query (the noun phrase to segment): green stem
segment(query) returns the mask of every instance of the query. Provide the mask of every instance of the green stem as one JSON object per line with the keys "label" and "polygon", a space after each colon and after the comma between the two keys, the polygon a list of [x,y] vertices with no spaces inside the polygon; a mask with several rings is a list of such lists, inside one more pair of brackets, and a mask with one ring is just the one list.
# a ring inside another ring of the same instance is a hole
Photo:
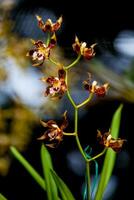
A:
{"label": "green stem", "polygon": [[75,137],[78,148],[80,152],[84,158],[86,160],[87,160],[86,156],[81,145],[78,135],[75,136]]}
{"label": "green stem", "polygon": [[18,151],[15,147],[12,146],[11,145],[10,150],[12,154],[23,166],[29,173],[37,183],[41,186],[43,190],[46,190],[46,188],[44,180],[38,173],[28,162]]}
{"label": "green stem", "polygon": [[48,36],[46,42],[46,46],[48,46],[50,42],[51,36],[50,38],[50,33],[48,33]]}
{"label": "green stem", "polygon": [[87,183],[87,200],[90,200],[90,168],[89,163],[90,162],[86,161],[86,169]]}
{"label": "green stem", "polygon": [[95,156],[90,159],[86,160],[89,162],[90,162],[98,158],[103,155],[106,151],[106,147],[102,152]]}
{"label": "green stem", "polygon": [[76,133],[75,137],[78,148],[80,152],[84,158],[86,161],[87,159],[85,153],[81,145],[78,135],[78,110],[79,109],[75,108],[75,133]]}
{"label": "green stem", "polygon": [[67,133],[63,132],[63,135],[70,136],[75,136],[76,135],[75,131],[74,133]]}
{"label": "green stem", "polygon": [[[70,101],[73,107],[76,108],[77,107],[75,103],[70,94],[70,92],[68,88],[67,90],[67,94],[68,98]],[[68,85],[68,71],[64,68],[66,72],[66,75],[65,80],[67,87]]]}
{"label": "green stem", "polygon": [[[90,200],[90,177],[89,162],[87,157],[81,145],[78,134],[78,109],[83,106],[90,101],[93,95],[91,93],[90,96],[85,101],[78,105],[76,105],[70,94],[69,89],[67,89],[67,93],[68,99],[69,99],[71,103],[74,108],[75,112],[74,123],[74,129],[75,129],[74,133],[71,134],[67,133],[64,135],[74,135],[75,137],[78,148],[81,154],[85,160],[86,162],[86,168],[87,184],[87,200]],[[66,67],[64,67],[64,69],[66,72],[66,77],[65,79],[67,87],[68,85],[68,69],[75,65],[79,60],[81,56],[80,54],[78,57],[73,63]]]}
{"label": "green stem", "polygon": [[84,101],[80,104],[76,106],[78,107],[76,108],[79,108],[83,106],[89,102],[92,98],[93,97],[93,93],[90,93],[89,97]]}
{"label": "green stem", "polygon": [[49,57],[49,61],[57,66],[59,66],[59,63],[53,60],[53,59]]}
{"label": "green stem", "polygon": [[[80,53],[75,61],[74,59],[74,62],[73,62],[69,65],[65,67],[64,66],[64,70],[66,70],[66,71],[70,68],[77,64],[81,57]],[[49,56],[49,61],[57,66],[59,65],[59,63],[51,58]]]}
{"label": "green stem", "polygon": [[67,95],[70,101],[74,108],[76,108],[76,105],[70,94],[69,89],[67,92]]}
{"label": "green stem", "polygon": [[72,67],[77,64],[81,57],[81,54],[78,54],[78,57],[69,65],[65,67],[66,70]]}
{"label": "green stem", "polygon": [[[68,98],[70,101],[75,110],[75,115],[74,126],[75,132],[74,130],[75,134],[75,137],[78,148],[80,152],[86,161],[87,159],[85,153],[81,145],[78,135],[78,110],[77,106],[72,98],[70,94],[69,89],[67,89],[67,94]],[[68,70],[64,68],[66,72],[66,78],[65,79],[67,87],[68,85]]]}
{"label": "green stem", "polygon": [[78,110],[79,109],[75,108],[75,125],[74,123],[75,127],[75,132],[78,136]]}

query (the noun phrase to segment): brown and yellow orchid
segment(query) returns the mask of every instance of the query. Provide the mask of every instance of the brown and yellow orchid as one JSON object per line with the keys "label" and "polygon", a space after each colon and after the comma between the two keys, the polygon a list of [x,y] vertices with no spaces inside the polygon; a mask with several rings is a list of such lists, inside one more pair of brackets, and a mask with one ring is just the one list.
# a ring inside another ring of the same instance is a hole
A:
{"label": "brown and yellow orchid", "polygon": [[73,49],[76,53],[81,55],[85,58],[89,60],[95,56],[94,48],[96,45],[96,43],[92,45],[88,48],[86,42],[79,42],[79,40],[77,36],[75,38],[75,43],[72,45]]}
{"label": "brown and yellow orchid", "polygon": [[46,145],[52,148],[55,148],[63,139],[63,130],[67,127],[68,123],[67,118],[67,111],[65,111],[63,115],[63,121],[61,125],[60,126],[56,124],[58,123],[54,122],[56,121],[50,120],[47,122],[41,121],[42,126],[46,128],[48,128],[48,130],[46,130],[42,136],[38,138],[38,140],[42,140],[46,142]]}
{"label": "brown and yellow orchid", "polygon": [[109,85],[110,84],[106,83],[102,85],[98,85],[97,81],[95,81],[91,82],[91,75],[92,74],[88,73],[89,77],[88,80],[84,81],[83,84],[84,84],[84,88],[90,92],[95,94],[99,97],[104,97],[106,94],[109,87]]}
{"label": "brown and yellow orchid", "polygon": [[35,60],[35,63],[33,63],[33,66],[41,66],[44,62],[44,60],[49,58],[50,54],[50,50],[55,46],[56,42],[56,37],[54,33],[50,39],[49,44],[47,45],[40,40],[37,41],[31,40],[34,46],[34,48],[29,51],[26,55],[31,57],[34,62]]}
{"label": "brown and yellow orchid", "polygon": [[64,69],[59,69],[58,72],[58,77],[50,76],[52,77],[44,78],[40,79],[44,82],[48,83],[50,85],[46,88],[45,95],[45,96],[49,96],[48,95],[52,98],[62,98],[62,97],[67,90],[67,86],[65,80],[66,73],[65,73]]}
{"label": "brown and yellow orchid", "polygon": [[61,27],[62,21],[63,21],[62,16],[60,17],[59,18],[54,24],[51,19],[47,19],[45,23],[43,21],[41,17],[37,15],[36,16],[38,22],[39,28],[44,32],[48,32],[46,31],[51,32],[52,32],[52,33],[56,31]]}
{"label": "brown and yellow orchid", "polygon": [[126,140],[124,139],[119,139],[121,138],[116,139],[112,138],[112,134],[111,136],[110,131],[103,134],[98,130],[97,131],[97,138],[100,144],[101,144],[107,148],[109,148],[109,147],[113,149],[115,152],[119,152],[121,149],[123,145]]}

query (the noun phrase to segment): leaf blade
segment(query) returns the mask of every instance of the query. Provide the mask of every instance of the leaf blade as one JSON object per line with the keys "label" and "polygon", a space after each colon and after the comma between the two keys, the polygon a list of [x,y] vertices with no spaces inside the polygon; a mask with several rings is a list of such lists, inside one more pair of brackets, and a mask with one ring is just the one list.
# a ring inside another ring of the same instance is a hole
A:
{"label": "leaf blade", "polygon": [[46,186],[46,188],[48,200],[52,200],[55,199],[55,200],[59,199],[58,194],[57,187],[53,178],[51,174],[50,170],[53,169],[52,160],[51,162],[51,157],[46,147],[42,144],[41,149],[41,157],[43,172],[45,180]]}
{"label": "leaf blade", "polygon": [[63,200],[75,200],[75,199],[72,194],[70,190],[66,184],[64,182],[56,173],[54,170],[51,170],[52,175],[58,187],[60,193]]}
{"label": "leaf blade", "polygon": [[[101,176],[98,186],[95,198],[95,200],[99,200],[102,199],[105,189],[110,179],[114,166],[116,157],[116,153],[111,149],[108,149],[105,156],[104,163],[101,174]],[[118,138],[119,132],[120,123],[121,117],[121,112],[123,107],[122,103],[115,112],[112,119],[111,128],[111,133],[112,137],[116,138],[117,136]]]}
{"label": "leaf blade", "polygon": [[40,185],[42,189],[46,191],[46,186],[45,182],[38,172],[34,169],[34,168],[21,154],[14,146],[10,146],[10,151],[12,155],[16,158],[27,171],[38,184]]}
{"label": "leaf blade", "polygon": [[6,196],[5,198],[0,192],[0,200],[7,200]]}
{"label": "leaf blade", "polygon": [[116,138],[116,136],[117,138],[119,134],[119,130],[121,118],[121,113],[123,106],[122,104],[121,104],[116,111],[113,116],[111,124],[111,133],[112,137]]}

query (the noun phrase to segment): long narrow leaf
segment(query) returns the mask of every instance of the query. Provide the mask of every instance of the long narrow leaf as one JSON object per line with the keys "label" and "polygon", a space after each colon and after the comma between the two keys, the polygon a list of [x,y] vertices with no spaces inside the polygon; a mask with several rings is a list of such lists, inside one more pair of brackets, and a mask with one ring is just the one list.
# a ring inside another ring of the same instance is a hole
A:
{"label": "long narrow leaf", "polygon": [[12,154],[22,165],[29,173],[37,183],[41,186],[43,190],[46,190],[46,185],[44,180],[43,179],[38,173],[31,165],[19,152],[15,147],[11,146],[10,149],[10,151]]}
{"label": "long narrow leaf", "polygon": [[112,134],[113,138],[117,138],[119,134],[120,123],[121,119],[121,113],[123,106],[122,104],[121,104],[116,111],[112,119],[111,128],[111,136]]}
{"label": "long narrow leaf", "polygon": [[48,200],[55,200],[59,199],[58,196],[58,194],[57,187],[53,178],[51,174],[51,171],[49,170],[53,169],[51,158],[51,157],[46,147],[42,144],[41,149],[41,158],[43,170],[46,186],[46,188]]}
{"label": "long narrow leaf", "polygon": [[75,199],[72,194],[70,190],[64,182],[56,173],[54,170],[51,170],[52,175],[57,185],[62,198],[62,200],[75,200]]}
{"label": "long narrow leaf", "polygon": [[[103,167],[102,169],[101,176],[98,186],[95,198],[95,200],[102,200],[103,195],[107,185],[109,181],[115,164],[116,154],[112,149],[108,149],[106,153],[106,154]],[[114,114],[112,119],[111,128],[111,135],[115,138],[117,138],[119,133],[120,122],[121,118],[121,113],[123,105],[120,105],[119,107]]]}
{"label": "long narrow leaf", "polygon": [[7,198],[5,198],[0,192],[0,200],[7,200]]}

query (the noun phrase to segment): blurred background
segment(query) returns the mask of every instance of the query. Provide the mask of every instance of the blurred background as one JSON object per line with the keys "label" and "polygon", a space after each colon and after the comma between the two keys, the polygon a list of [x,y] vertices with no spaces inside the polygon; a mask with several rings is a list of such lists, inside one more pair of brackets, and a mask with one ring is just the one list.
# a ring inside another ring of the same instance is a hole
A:
{"label": "blurred background", "polygon": [[[133,123],[134,101],[134,18],[130,3],[126,2],[119,5],[115,2],[111,1],[107,2],[87,1],[80,2],[76,1],[71,2],[65,1],[33,0],[0,0],[0,192],[4,194],[9,200],[20,200],[24,199],[41,200],[45,198],[43,191],[32,179],[22,166],[12,157],[8,150],[10,145],[14,145],[37,170],[41,175],[42,173],[40,158],[40,142],[36,140],[44,130],[39,123],[40,119],[48,120],[53,119],[61,123],[61,116],[64,111],[68,109],[69,126],[67,131],[73,131],[73,109],[65,96],[59,101],[54,101],[44,97],[44,91],[46,87],[39,79],[43,76],[56,75],[57,71],[56,67],[46,61],[43,67],[36,68],[32,66],[30,59],[26,57],[26,54],[32,46],[30,40],[31,38],[36,40],[41,39],[46,40],[46,35],[38,28],[35,14],[41,15],[44,21],[49,17],[54,21],[62,15],[63,17],[63,23],[61,28],[57,33],[58,45],[54,50],[53,55],[55,59],[60,61],[65,64],[69,64],[76,56],[72,49],[72,45],[76,34],[81,41],[85,41],[89,44],[98,43],[95,49],[96,53],[95,58],[89,62],[82,59],[79,64],[70,71],[70,82],[71,92],[73,97],[77,103],[81,102],[87,97],[87,93],[82,86],[82,82],[87,79],[87,72],[91,73],[93,77],[101,83],[110,82],[110,90],[105,98],[94,98],[90,104],[80,110],[79,129],[80,139],[83,146],[91,145],[93,155],[101,151],[101,150],[96,140],[97,128],[103,132],[108,131],[111,123],[112,116],[120,103],[124,104],[122,115],[120,131],[120,137],[128,140],[123,149],[117,156],[116,164],[111,179],[104,196],[104,200],[126,200],[133,196],[132,184],[130,184],[133,174]],[[72,138],[65,137],[63,142],[58,148],[50,150],[54,166],[56,171],[68,185],[74,194],[77,200],[82,200],[82,187],[84,180],[84,170],[85,168],[83,160],[77,149],[75,142]],[[103,160],[101,157],[98,161],[100,173]],[[92,165],[91,170],[91,175],[94,176],[94,168]]]}

